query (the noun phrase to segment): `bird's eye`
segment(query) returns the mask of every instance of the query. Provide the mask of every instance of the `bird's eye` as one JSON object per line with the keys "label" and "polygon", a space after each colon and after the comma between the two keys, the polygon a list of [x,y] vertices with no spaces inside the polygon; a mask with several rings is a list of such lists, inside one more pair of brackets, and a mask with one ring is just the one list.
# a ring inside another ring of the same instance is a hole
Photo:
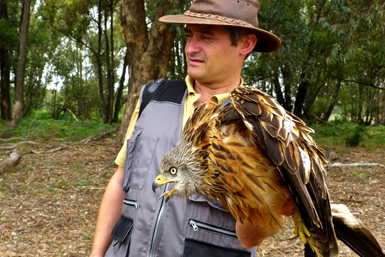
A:
{"label": "bird's eye", "polygon": [[172,175],[175,175],[177,173],[177,169],[175,167],[171,167],[170,170],[169,170]]}

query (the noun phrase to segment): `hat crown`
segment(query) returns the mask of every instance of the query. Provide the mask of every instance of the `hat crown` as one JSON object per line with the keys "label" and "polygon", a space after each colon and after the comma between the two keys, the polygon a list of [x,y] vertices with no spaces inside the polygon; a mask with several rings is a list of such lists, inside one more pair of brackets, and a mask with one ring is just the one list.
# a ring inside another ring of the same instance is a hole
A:
{"label": "hat crown", "polygon": [[190,7],[190,11],[196,13],[216,15],[237,20],[241,20],[250,24],[255,27],[258,27],[258,20],[257,15],[260,5],[258,0],[195,0]]}

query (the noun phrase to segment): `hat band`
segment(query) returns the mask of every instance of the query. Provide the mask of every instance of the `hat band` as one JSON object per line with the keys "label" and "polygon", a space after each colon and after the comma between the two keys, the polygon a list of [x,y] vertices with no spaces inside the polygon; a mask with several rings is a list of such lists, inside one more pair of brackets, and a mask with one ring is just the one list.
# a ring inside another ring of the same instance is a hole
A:
{"label": "hat band", "polygon": [[218,15],[216,15],[201,13],[192,12],[188,10],[188,11],[185,12],[184,15],[193,17],[200,18],[215,20],[226,23],[236,26],[248,27],[254,29],[256,29],[256,27],[255,27],[249,23],[238,19],[236,19],[225,17]]}

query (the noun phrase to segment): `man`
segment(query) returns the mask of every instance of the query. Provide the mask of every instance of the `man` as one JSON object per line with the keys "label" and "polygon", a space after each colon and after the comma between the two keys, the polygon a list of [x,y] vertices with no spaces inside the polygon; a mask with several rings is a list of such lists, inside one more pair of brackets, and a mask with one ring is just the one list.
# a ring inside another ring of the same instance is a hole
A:
{"label": "man", "polygon": [[[139,116],[140,103],[138,103],[127,132],[128,141],[124,145],[116,160],[119,167],[107,186],[99,211],[92,250],[90,256],[160,256],[164,257],[183,256],[256,256],[255,246],[260,244],[265,238],[278,232],[279,228],[275,227],[254,228],[247,224],[237,223],[225,209],[215,201],[194,195],[188,199],[175,199],[169,202],[159,201],[150,188],[153,180],[158,175],[160,158],[174,147],[179,140],[183,125],[196,107],[207,100],[221,105],[227,100],[229,91],[244,83],[240,76],[243,63],[248,54],[253,51],[270,52],[278,50],[281,45],[279,38],[269,32],[259,29],[257,15],[259,4],[258,0],[195,0],[188,11],[183,15],[173,15],[161,17],[160,22],[186,24],[187,43],[185,49],[188,68],[184,87],[179,85],[182,81],[171,81],[162,86],[162,90],[157,90],[153,99]],[[290,215],[294,205],[289,198],[285,204],[285,215]],[[171,89],[173,94],[182,89],[181,99],[175,101],[169,97]]]}

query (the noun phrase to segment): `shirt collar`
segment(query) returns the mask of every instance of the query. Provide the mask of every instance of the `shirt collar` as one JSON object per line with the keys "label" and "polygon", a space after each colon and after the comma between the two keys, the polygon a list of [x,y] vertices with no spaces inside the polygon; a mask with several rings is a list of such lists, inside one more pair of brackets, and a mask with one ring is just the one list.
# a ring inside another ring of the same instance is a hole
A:
{"label": "shirt collar", "polygon": [[[218,94],[211,97],[210,102],[214,103],[215,104],[221,104],[227,100],[229,99],[229,93],[221,93],[223,94]],[[190,95],[199,95],[194,90],[194,81],[188,74],[185,79],[187,86],[189,96]],[[243,85],[244,81],[242,77],[241,76],[241,80],[240,85]]]}

